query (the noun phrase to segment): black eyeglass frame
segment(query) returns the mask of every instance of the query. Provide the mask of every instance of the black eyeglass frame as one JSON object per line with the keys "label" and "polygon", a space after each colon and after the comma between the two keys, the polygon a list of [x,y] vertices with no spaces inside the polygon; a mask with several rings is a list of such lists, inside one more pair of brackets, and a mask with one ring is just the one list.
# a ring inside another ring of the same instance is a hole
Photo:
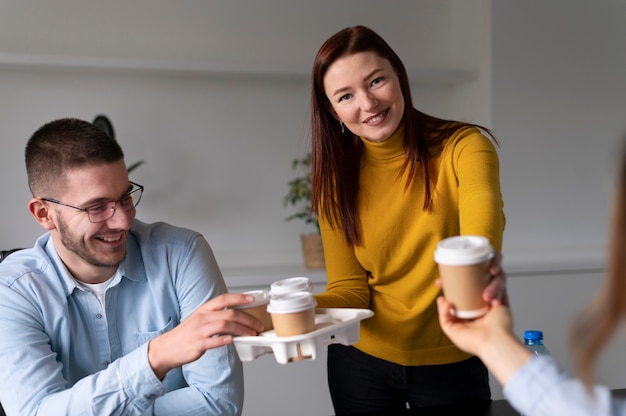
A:
{"label": "black eyeglass frame", "polygon": [[[120,199],[112,201],[105,201],[100,204],[95,204],[97,205],[114,203],[110,208],[110,215],[106,218],[95,221],[92,218],[90,212],[91,207],[84,208],[69,204],[55,199],[40,197],[41,200],[52,203],[65,206],[87,213],[89,221],[93,223],[99,223],[104,222],[113,217],[117,209],[118,205],[125,211],[129,211],[137,206],[141,200],[144,190],[144,186],[131,181],[129,181],[135,188],[124,194]],[[122,201],[130,197],[134,204],[127,208],[122,205]],[[140,191],[136,204],[131,196]]]}

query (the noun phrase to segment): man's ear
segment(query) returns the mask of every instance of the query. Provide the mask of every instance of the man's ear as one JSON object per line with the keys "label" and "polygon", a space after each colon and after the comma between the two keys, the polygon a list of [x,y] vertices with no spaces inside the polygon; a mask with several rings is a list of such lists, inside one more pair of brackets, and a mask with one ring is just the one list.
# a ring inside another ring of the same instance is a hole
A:
{"label": "man's ear", "polygon": [[28,204],[28,208],[30,213],[41,226],[45,229],[49,231],[55,229],[56,227],[52,217],[52,213],[47,203],[38,198],[32,198]]}

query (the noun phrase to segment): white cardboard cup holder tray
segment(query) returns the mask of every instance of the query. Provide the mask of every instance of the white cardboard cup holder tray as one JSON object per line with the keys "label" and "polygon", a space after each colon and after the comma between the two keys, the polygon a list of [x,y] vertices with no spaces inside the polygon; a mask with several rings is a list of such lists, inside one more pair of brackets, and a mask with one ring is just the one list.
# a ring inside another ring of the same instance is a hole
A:
{"label": "white cardboard cup holder tray", "polygon": [[305,359],[315,359],[319,352],[331,344],[351,345],[359,341],[360,331],[360,321],[371,317],[374,313],[367,309],[341,308],[316,308],[316,323],[315,330],[305,334],[282,337],[277,337],[274,330],[268,330],[256,336],[240,336],[234,338],[234,343],[239,356],[242,361],[251,361],[265,354],[273,353],[278,363],[284,364]]}

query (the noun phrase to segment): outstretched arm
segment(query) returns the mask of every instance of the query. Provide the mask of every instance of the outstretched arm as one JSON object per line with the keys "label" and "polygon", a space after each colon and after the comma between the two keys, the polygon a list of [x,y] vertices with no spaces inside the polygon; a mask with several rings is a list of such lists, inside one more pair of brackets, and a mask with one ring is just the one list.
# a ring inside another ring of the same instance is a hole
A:
{"label": "outstretched arm", "polygon": [[529,360],[531,354],[515,336],[512,330],[512,318],[509,307],[503,305],[497,300],[493,301],[490,309],[483,317],[473,320],[459,320],[450,313],[451,305],[442,297],[438,297],[437,302],[440,325],[445,334],[461,349],[480,358],[501,384],[505,385],[511,376]]}
{"label": "outstretched arm", "polygon": [[261,323],[247,314],[237,310],[227,308],[240,304],[249,303],[255,299],[251,296],[242,294],[224,294],[210,300],[201,306],[179,325],[170,331],[150,341],[148,348],[148,358],[150,365],[159,379],[163,379],[169,370],[194,361],[204,354],[207,350],[230,344],[234,335],[247,336],[254,336],[263,330]]}

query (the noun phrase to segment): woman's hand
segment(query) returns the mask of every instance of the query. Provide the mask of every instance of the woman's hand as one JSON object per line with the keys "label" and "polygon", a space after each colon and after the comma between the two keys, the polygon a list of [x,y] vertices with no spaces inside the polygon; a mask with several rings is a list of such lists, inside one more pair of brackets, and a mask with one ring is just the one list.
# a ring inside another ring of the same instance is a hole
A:
{"label": "woman's hand", "polygon": [[501,305],[509,306],[509,302],[506,284],[506,275],[502,267],[502,256],[500,252],[496,252],[494,258],[493,258],[489,268],[489,273],[491,278],[483,292],[483,298],[487,303],[491,304],[493,300],[498,300]]}
{"label": "woman's hand", "polygon": [[438,314],[441,327],[443,331],[457,347],[473,355],[482,356],[481,347],[488,343],[493,333],[500,331],[507,332],[512,332],[512,319],[510,311],[508,307],[504,306],[497,300],[493,300],[487,313],[481,317],[471,320],[458,318],[452,314],[453,306],[441,295],[437,300]]}
{"label": "woman's hand", "polygon": [[531,358],[531,352],[514,336],[512,315],[508,306],[501,304],[499,300],[492,300],[490,309],[482,317],[472,320],[464,320],[457,318],[450,313],[453,306],[444,299],[441,295],[437,300],[438,314],[441,328],[454,344],[465,352],[478,356],[504,387],[511,376]]}

